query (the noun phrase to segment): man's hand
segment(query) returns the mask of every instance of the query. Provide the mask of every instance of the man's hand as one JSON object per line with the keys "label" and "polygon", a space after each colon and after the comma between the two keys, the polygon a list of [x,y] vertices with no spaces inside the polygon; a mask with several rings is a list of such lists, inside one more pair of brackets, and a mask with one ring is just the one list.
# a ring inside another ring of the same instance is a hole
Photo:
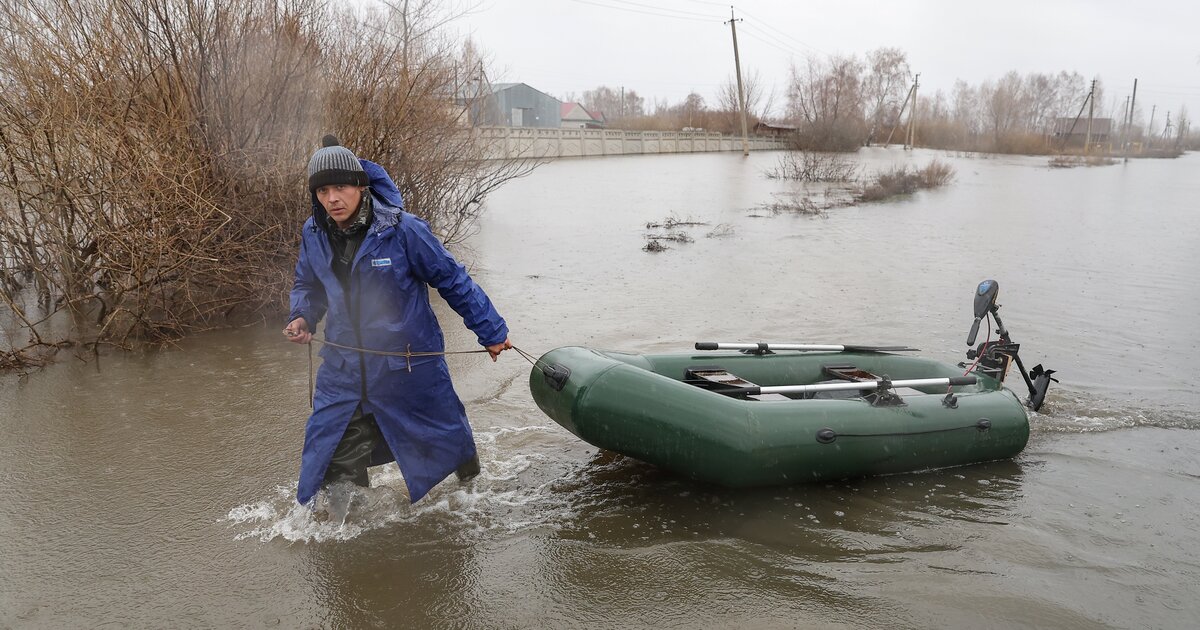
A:
{"label": "man's hand", "polygon": [[300,344],[308,344],[312,338],[312,334],[308,329],[306,321],[302,316],[289,323],[283,332],[287,336],[289,341]]}
{"label": "man's hand", "polygon": [[502,351],[512,348],[513,346],[509,339],[506,338],[504,342],[486,347],[494,363]]}

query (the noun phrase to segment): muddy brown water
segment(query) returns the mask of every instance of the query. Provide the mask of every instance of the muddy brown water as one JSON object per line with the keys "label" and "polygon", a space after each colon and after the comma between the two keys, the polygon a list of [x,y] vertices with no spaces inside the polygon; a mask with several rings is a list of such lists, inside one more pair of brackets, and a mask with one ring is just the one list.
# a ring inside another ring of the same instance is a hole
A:
{"label": "muddy brown water", "polygon": [[[757,207],[796,186],[764,178],[777,154],[715,154],[560,160],[494,194],[473,240],[460,253],[508,319],[516,345],[535,354],[570,343],[641,352],[687,351],[695,340],[905,343],[946,361],[961,361],[975,283],[990,277],[1001,282],[1001,315],[1029,361],[1060,370],[1046,409],[1033,416],[1030,446],[1012,461],[910,475],[738,492],[681,481],[629,459],[603,457],[540,414],[527,392],[528,363],[509,352],[496,365],[474,355],[450,362],[476,431],[484,473],[468,487],[449,480],[411,507],[394,466],[375,470],[365,508],[345,527],[315,522],[292,502],[307,406],[307,353],[282,339],[278,325],[198,336],[168,351],[102,357],[98,364],[67,360],[29,377],[0,376],[0,627],[420,627],[446,628],[703,627],[964,627],[989,626],[1193,628],[1200,624],[1200,390],[1197,386],[1200,157],[1051,171],[1043,159],[871,150],[861,153],[866,170],[942,158],[958,171],[953,185],[901,201],[829,211],[828,217],[767,216]],[[695,239],[657,254],[643,252],[647,223],[671,216],[709,224],[682,228]],[[469,350],[474,338],[443,308],[449,348]]]}

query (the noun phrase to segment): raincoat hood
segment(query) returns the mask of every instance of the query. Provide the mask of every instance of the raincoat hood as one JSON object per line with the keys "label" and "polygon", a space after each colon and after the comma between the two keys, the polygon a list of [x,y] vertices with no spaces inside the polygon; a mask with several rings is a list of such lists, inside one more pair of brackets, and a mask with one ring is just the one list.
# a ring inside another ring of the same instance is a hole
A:
{"label": "raincoat hood", "polygon": [[[369,183],[367,192],[372,195],[377,202],[383,202],[374,204],[374,212],[378,213],[382,206],[392,208],[391,212],[384,213],[393,215],[388,224],[394,224],[396,220],[396,211],[402,211],[405,207],[401,193],[392,179],[383,167],[369,160],[358,159],[367,175]],[[328,224],[328,214],[318,200],[315,191],[311,193],[311,200],[313,224],[323,230]],[[373,222],[379,219],[375,218]]]}

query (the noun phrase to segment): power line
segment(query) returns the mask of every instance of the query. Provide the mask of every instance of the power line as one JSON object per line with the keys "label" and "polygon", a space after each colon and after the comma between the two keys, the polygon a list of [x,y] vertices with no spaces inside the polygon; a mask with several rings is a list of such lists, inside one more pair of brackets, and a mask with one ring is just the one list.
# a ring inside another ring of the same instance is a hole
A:
{"label": "power line", "polygon": [[570,0],[573,2],[615,10],[676,19],[710,23],[709,22],[718,21],[722,18],[715,17],[707,18],[688,17],[681,15],[675,15],[663,13],[659,13],[637,9],[610,5],[590,0]]}
{"label": "power line", "polygon": [[771,26],[768,21],[760,19],[753,15],[743,11],[743,15],[752,19],[754,22],[759,23],[766,28],[797,44],[802,47],[810,50],[810,51],[828,55],[825,51],[795,38],[781,30]]}
{"label": "power line", "polygon": [[[621,82],[636,88],[647,86],[682,86],[706,88],[719,88],[725,83],[713,83],[702,81],[670,81],[655,79],[645,79],[623,73]],[[581,80],[577,75],[565,75],[556,70],[525,66],[515,74],[537,77],[541,80],[559,83],[575,83]]]}
{"label": "power line", "polygon": [[1160,87],[1175,89],[1200,90],[1200,85],[1174,85],[1160,84]]}
{"label": "power line", "polygon": [[808,57],[811,53],[794,48],[763,31],[759,30],[757,25],[744,24],[743,29],[751,29],[746,33],[751,37],[769,45],[783,52],[802,57]]}
{"label": "power line", "polygon": [[1200,96],[1200,91],[1189,92],[1175,91],[1158,90],[1146,88],[1143,88],[1143,91],[1150,93],[1180,96]]}
{"label": "power line", "polygon": [[629,0],[606,0],[609,2],[631,5],[659,11],[663,11],[701,17],[710,19],[714,19],[711,14],[692,12],[649,4],[646,4]]}
{"label": "power line", "polygon": [[752,31],[744,31],[743,34],[748,37],[773,48],[791,57],[798,56],[804,56],[800,54],[793,50],[784,48],[777,44],[758,36]]}

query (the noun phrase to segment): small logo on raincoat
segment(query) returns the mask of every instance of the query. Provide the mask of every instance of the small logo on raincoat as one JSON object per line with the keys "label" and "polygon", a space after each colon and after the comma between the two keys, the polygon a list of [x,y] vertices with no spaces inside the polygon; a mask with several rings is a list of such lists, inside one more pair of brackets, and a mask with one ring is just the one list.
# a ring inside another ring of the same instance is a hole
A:
{"label": "small logo on raincoat", "polygon": [[389,266],[393,263],[390,258],[376,258],[371,260],[372,267],[382,267]]}

